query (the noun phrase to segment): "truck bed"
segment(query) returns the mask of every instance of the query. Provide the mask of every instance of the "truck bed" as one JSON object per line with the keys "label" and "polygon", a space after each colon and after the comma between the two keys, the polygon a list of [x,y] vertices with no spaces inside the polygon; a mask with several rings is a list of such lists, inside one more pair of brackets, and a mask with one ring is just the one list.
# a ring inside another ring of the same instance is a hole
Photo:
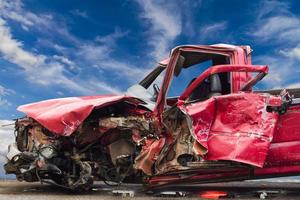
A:
{"label": "truck bed", "polygon": [[[268,93],[274,95],[279,95],[280,93],[283,89],[273,89],[271,90],[256,90],[253,92],[260,93]],[[300,98],[300,88],[293,88],[291,89],[286,89],[292,97],[296,99],[296,98]]]}

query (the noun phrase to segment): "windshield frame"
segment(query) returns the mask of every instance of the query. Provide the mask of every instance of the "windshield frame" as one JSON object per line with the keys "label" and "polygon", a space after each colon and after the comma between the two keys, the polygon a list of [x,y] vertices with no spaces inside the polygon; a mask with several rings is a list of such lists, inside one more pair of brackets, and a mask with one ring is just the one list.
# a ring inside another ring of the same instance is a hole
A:
{"label": "windshield frame", "polygon": [[161,65],[159,65],[152,70],[145,78],[138,83],[140,85],[146,89],[148,89],[150,86],[157,78],[166,68],[166,67],[167,66],[159,64]]}

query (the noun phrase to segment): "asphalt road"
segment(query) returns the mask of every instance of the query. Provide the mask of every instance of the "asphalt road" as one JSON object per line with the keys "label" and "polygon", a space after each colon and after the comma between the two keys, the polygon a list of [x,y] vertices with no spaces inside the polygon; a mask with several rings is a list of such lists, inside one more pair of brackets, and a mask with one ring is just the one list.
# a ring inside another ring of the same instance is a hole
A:
{"label": "asphalt road", "polygon": [[[115,199],[141,199],[139,200],[154,199],[201,199],[198,194],[203,194],[208,191],[217,191],[226,192],[230,198],[237,199],[259,199],[260,194],[268,198],[266,199],[300,199],[300,183],[286,183],[254,182],[238,182],[214,184],[179,186],[174,186],[170,188],[165,188],[160,191],[156,191],[155,193],[145,194],[142,187],[137,185],[127,185],[120,187],[111,188],[101,183],[96,183],[94,188],[90,191],[86,192],[72,192],[59,188],[45,184],[35,183],[28,183],[12,181],[0,181],[0,199],[10,200],[34,200],[36,199],[41,200],[68,199],[72,200],[83,199],[87,200],[98,199],[112,200]],[[126,191],[126,197],[123,197],[122,194],[115,194]],[[178,198],[181,194],[185,194],[187,196]],[[134,197],[130,197],[130,194],[134,194]],[[173,195],[177,192],[177,197]]]}

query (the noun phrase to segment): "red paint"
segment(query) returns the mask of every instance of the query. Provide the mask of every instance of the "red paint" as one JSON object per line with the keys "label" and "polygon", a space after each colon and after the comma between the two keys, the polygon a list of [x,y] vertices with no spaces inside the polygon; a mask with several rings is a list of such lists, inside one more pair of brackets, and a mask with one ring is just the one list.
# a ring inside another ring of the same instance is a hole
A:
{"label": "red paint", "polygon": [[268,113],[265,109],[268,104],[268,96],[258,94],[244,93],[240,93],[238,94],[233,94],[216,97],[216,103],[215,118],[211,130],[210,136],[208,139],[208,152],[207,159],[212,160],[231,160],[262,167],[264,163],[273,135],[278,116],[278,113]]}
{"label": "red paint", "polygon": [[165,138],[160,138],[159,140],[149,139],[145,141],[146,145],[144,145],[140,153],[135,161],[135,167],[138,169],[143,170],[143,172],[149,175],[151,175],[152,171],[152,166],[155,162],[159,154],[159,153],[165,144]]}
{"label": "red paint", "polygon": [[265,95],[249,93],[239,93],[237,94],[223,95],[208,99],[207,101],[189,104],[181,107],[192,119],[193,123],[192,127],[193,133],[197,139],[198,142],[208,150],[208,154],[204,157],[208,160],[231,160],[262,167],[266,158],[269,147],[273,137],[274,131],[278,116],[276,113],[270,113],[265,110],[266,106],[268,105],[269,95]]}
{"label": "red paint", "polygon": [[170,176],[161,176],[151,177],[148,183],[154,187],[158,187],[163,185],[180,183],[195,183],[200,182],[198,183],[213,182],[217,182],[217,180],[240,180],[248,178],[249,179],[251,178],[250,171],[251,170],[245,169],[232,169],[230,170],[226,169],[220,170],[199,170],[199,172],[195,172],[190,174],[180,175],[181,174]]}
{"label": "red paint", "polygon": [[254,170],[254,173],[252,178],[257,178],[270,177],[287,176],[300,175],[300,165],[299,163],[295,163],[292,165],[288,165],[286,166],[284,165],[273,167],[259,168]]}
{"label": "red paint", "polygon": [[181,107],[182,110],[191,117],[193,129],[193,133],[192,133],[199,143],[207,149],[208,149],[208,139],[210,135],[211,129],[211,127],[214,121],[215,113],[215,106],[216,102],[215,98],[211,98],[206,101],[203,102],[193,103],[186,106]]}
{"label": "red paint", "polygon": [[[215,65],[217,66],[210,67],[199,76],[196,79],[184,92],[180,97],[179,100],[185,100],[191,93],[195,88],[198,85],[206,78],[210,75],[225,72],[261,72],[265,74],[269,73],[268,72],[268,68],[267,66],[251,65]],[[249,80],[246,82],[243,83],[247,83]],[[232,91],[235,92],[239,92],[237,91]]]}
{"label": "red paint", "polygon": [[200,198],[211,199],[219,199],[221,197],[226,197],[228,195],[227,192],[223,191],[203,191],[205,192],[200,192],[199,196]]}
{"label": "red paint", "polygon": [[[157,103],[156,107],[154,111],[154,115],[158,121],[161,121],[161,114],[163,111],[166,100],[165,94],[166,95],[173,75],[176,62],[181,52],[190,52],[209,53],[218,54],[226,56],[230,58],[230,65],[243,65],[248,64],[245,54],[245,50],[243,49],[248,47],[241,47],[229,45],[230,46],[218,45],[198,45],[196,46],[190,45],[188,46],[179,46],[173,49],[169,60],[162,61],[163,64],[167,64],[166,72],[162,83],[160,92],[158,96]],[[233,72],[231,77],[232,81],[232,92],[236,92],[240,90],[241,86],[245,84],[249,80],[250,76],[249,77],[249,72],[245,72],[240,75]],[[241,76],[245,78],[237,78],[237,76]]]}
{"label": "red paint", "polygon": [[[191,131],[197,141],[207,149],[207,153],[203,158],[207,160],[226,160],[244,163],[248,167],[240,168],[209,169],[203,169],[183,175],[163,175],[149,178],[149,184],[155,185],[171,183],[219,181],[229,180],[240,180],[264,177],[280,176],[300,174],[300,105],[293,105],[288,108],[287,112],[280,116],[276,113],[267,112],[266,106],[279,106],[283,103],[279,97],[258,93],[252,93],[251,86],[247,92],[240,92],[241,88],[246,84],[257,80],[257,77],[251,78],[251,72],[268,73],[268,67],[261,65],[251,65],[250,48],[246,46],[232,46],[216,45],[204,46],[180,46],[172,50],[171,57],[159,63],[167,67],[153,114],[139,109],[127,112],[151,117],[160,138],[156,140],[147,140],[141,151],[138,168],[143,169],[147,168],[148,172],[152,170],[152,166],[169,137],[163,132],[165,128],[162,122],[162,114],[166,107],[166,95],[172,79],[176,62],[181,52],[195,52],[221,54],[229,57],[231,64],[213,66],[201,74],[183,93],[178,100],[177,105],[187,116],[191,121]],[[59,135],[70,136],[95,108],[100,108],[125,100],[135,105],[142,102],[132,97],[108,95],[104,96],[78,97],[49,100],[21,106],[18,109],[37,121],[51,131]],[[186,100],[191,93],[204,79],[214,73],[231,72],[231,94],[213,97],[205,101],[193,103],[188,103]]]}
{"label": "red paint", "polygon": [[273,142],[276,143],[281,142],[296,141],[300,141],[300,105],[295,105],[297,106],[291,106],[285,114],[280,116],[279,119],[276,129],[276,134],[274,135]]}
{"label": "red paint", "polygon": [[48,100],[30,104],[25,105],[18,107],[18,110],[24,112],[28,116],[34,119],[49,130],[59,135],[70,136],[86,118],[92,111],[93,109],[102,107],[107,106],[122,100],[127,100],[132,102],[136,102],[133,98],[127,97],[123,95],[119,96],[109,95],[104,96],[99,96],[77,97],[73,97],[57,99]]}
{"label": "red paint", "polygon": [[300,164],[300,140],[295,140],[295,141],[272,143],[268,152],[267,158],[264,167],[268,167],[290,165],[295,165]]}

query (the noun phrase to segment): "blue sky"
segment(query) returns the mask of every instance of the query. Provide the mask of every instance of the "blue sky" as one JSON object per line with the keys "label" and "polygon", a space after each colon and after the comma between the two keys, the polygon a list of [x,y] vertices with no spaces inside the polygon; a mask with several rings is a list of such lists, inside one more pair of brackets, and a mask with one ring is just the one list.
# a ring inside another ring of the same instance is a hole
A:
{"label": "blue sky", "polygon": [[263,87],[269,88],[282,87],[300,87],[300,68],[297,64],[300,58],[300,1],[251,1],[229,0],[225,1],[209,0],[205,1],[197,0],[170,1],[164,0],[134,0],[130,1],[122,0],[103,1],[49,0],[40,1],[34,0],[20,1],[0,0],[0,119],[12,119],[23,115],[15,110],[18,105],[51,98],[109,93],[121,93],[129,86],[138,81],[159,61],[168,56],[170,49],[180,44],[203,44],[226,43],[241,45],[250,45],[254,49],[252,61],[256,64],[268,64],[271,70],[269,75],[263,83]]}

